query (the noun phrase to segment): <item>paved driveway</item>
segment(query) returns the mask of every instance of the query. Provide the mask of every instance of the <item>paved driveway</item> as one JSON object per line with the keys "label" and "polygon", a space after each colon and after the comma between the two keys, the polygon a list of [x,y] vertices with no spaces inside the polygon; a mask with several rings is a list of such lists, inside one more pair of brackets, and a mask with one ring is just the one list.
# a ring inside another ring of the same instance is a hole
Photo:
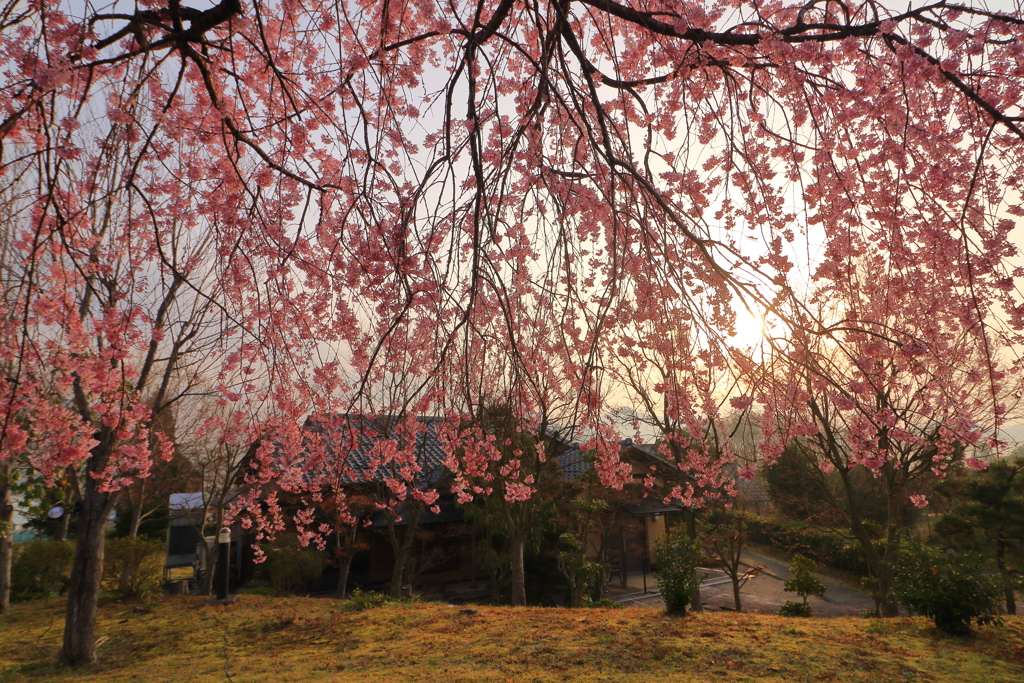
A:
{"label": "paved driveway", "polygon": [[[777,614],[781,606],[788,600],[799,601],[798,595],[784,591],[784,581],[791,575],[787,566],[776,560],[746,551],[742,556],[742,562],[747,568],[764,567],[759,575],[747,581],[741,589],[741,603],[744,612]],[[825,576],[816,575],[827,588],[824,599],[811,596],[808,600],[816,617],[856,616],[875,607],[873,600],[868,595],[841,586]],[[608,595],[613,599],[630,605],[664,609],[664,603],[656,593],[656,583],[651,575],[647,575],[649,594],[642,593],[642,576],[630,576],[628,587],[617,587]],[[719,571],[707,579],[701,589],[702,600],[707,610],[731,610],[735,608],[731,581]]]}

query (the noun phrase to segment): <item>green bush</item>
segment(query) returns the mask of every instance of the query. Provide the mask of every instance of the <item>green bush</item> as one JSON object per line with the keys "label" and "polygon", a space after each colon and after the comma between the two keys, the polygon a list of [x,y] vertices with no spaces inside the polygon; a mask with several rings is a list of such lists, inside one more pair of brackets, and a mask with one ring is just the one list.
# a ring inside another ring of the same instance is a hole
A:
{"label": "green bush", "polygon": [[802,599],[800,603],[788,601],[781,607],[779,612],[780,616],[809,617],[813,616],[813,610],[807,602],[807,598],[812,595],[820,597],[826,592],[826,588],[812,573],[816,566],[813,560],[799,554],[794,557],[790,568],[791,576],[784,582],[784,592],[796,592]]}
{"label": "green bush", "polygon": [[794,556],[790,569],[791,577],[784,582],[784,592],[796,592],[805,604],[808,597],[812,595],[822,597],[827,589],[812,573],[816,568],[815,562],[800,554]]}
{"label": "green bush", "polygon": [[343,609],[348,611],[359,612],[383,606],[392,600],[387,594],[372,592],[363,592],[357,587],[350,595],[343,605]]}
{"label": "green bush", "polygon": [[679,533],[669,533],[655,542],[655,550],[658,566],[655,576],[668,613],[683,615],[704,576],[699,576],[696,571],[701,557],[701,544],[699,540],[689,538]]}
{"label": "green bush", "polygon": [[971,633],[971,620],[980,624],[1001,623],[993,614],[1002,595],[1002,586],[998,577],[982,573],[979,561],[974,557],[959,553],[951,555],[917,544],[907,544],[898,563],[895,591],[896,597],[913,612],[931,618],[938,629],[952,635],[966,635]]}
{"label": "green bush", "polygon": [[869,575],[860,544],[855,540],[847,538],[835,531],[793,520],[780,520],[763,517],[751,517],[748,522],[748,538],[751,543],[773,546],[806,556],[821,564],[862,576]]}
{"label": "green bush", "polygon": [[320,577],[323,570],[323,560],[321,556],[309,548],[289,545],[267,549],[266,554],[265,569],[266,577],[270,584],[276,590],[278,595],[292,594],[303,585]]}
{"label": "green bush", "polygon": [[165,543],[159,540],[139,537],[137,538],[114,538],[106,540],[105,547],[103,582],[103,589],[111,591],[115,591],[125,597],[141,597],[154,591],[160,586],[165,559]]}
{"label": "green bush", "polygon": [[11,570],[11,600],[20,601],[53,596],[64,592],[68,585],[70,568],[74,555],[75,547],[74,543],[65,541],[35,541],[13,545],[14,552]]}
{"label": "green bush", "polygon": [[583,605],[585,608],[601,608],[620,609],[625,607],[624,605],[608,598],[602,598],[599,600],[593,600],[586,596]]}
{"label": "green bush", "polygon": [[788,601],[780,608],[779,615],[787,617],[813,617],[812,607],[807,602],[800,602]]}

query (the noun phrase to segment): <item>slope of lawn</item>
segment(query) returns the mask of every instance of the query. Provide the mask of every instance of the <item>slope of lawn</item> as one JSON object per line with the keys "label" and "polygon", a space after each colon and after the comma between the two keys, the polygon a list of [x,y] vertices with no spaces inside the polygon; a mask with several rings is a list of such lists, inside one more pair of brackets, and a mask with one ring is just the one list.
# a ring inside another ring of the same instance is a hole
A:
{"label": "slope of lawn", "polygon": [[0,682],[82,681],[110,683],[161,681],[335,681],[456,683],[462,681],[630,681],[953,681],[1024,682],[1024,617],[1009,617],[1003,627],[983,627],[973,639],[939,635],[925,619],[787,619],[771,616],[709,612],[672,620],[652,609],[472,608],[430,604],[389,605],[361,612],[346,612],[339,601],[245,595],[232,606],[209,606],[201,598],[163,598],[147,603],[109,603],[101,606],[99,664],[73,671],[54,664],[63,625],[63,601],[37,601],[14,605],[11,615],[0,617]]}

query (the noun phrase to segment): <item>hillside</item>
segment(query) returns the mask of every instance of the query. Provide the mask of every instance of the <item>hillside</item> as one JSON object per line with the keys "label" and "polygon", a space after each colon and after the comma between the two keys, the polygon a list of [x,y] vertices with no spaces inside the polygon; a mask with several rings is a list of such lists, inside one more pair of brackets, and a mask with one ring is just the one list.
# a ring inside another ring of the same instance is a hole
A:
{"label": "hillside", "polygon": [[1024,679],[1024,617],[1011,617],[1003,628],[984,628],[976,638],[958,639],[940,635],[923,619],[872,620],[856,618],[795,620],[772,616],[707,613],[674,620],[647,609],[589,610],[478,607],[475,613],[437,604],[387,606],[362,612],[345,612],[336,601],[299,598],[278,599],[248,595],[232,606],[207,606],[200,598],[165,598],[145,604],[106,603],[100,613],[100,664],[73,672],[53,664],[61,638],[63,605],[60,601],[21,603],[0,620],[0,682],[36,683],[54,680],[101,683],[173,681],[349,681],[372,682],[426,681],[446,683],[469,681],[606,681],[646,683],[657,681],[953,681],[1018,682]]}

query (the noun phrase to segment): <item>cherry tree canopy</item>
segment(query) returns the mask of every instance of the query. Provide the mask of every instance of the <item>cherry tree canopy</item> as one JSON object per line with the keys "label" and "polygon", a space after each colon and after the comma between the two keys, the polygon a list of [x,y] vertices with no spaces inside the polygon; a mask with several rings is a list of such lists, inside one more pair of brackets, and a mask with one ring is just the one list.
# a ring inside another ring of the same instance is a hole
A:
{"label": "cherry tree canopy", "polygon": [[[229,312],[238,337],[221,372],[261,378],[223,389],[226,397],[275,402],[287,415],[363,406],[368,398],[387,413],[424,405],[472,413],[487,396],[509,396],[522,417],[539,415],[588,429],[602,418],[617,350],[630,340],[651,349],[665,343],[667,318],[699,340],[709,365],[725,364],[722,346],[738,303],[769,311],[816,279],[847,280],[866,245],[886,251],[895,269],[943,274],[927,294],[928,306],[964,325],[991,358],[993,313],[1015,331],[1023,313],[1008,262],[1017,252],[1008,235],[1020,210],[1024,28],[1019,7],[923,3],[898,12],[875,2],[748,3],[570,2],[237,2],[195,8],[172,1],[55,7],[11,0],[2,9],[1,179],[20,210],[11,214],[24,284],[7,308],[4,354],[15,361],[6,401],[5,441],[17,445],[19,393],[38,372],[22,365],[49,358],[103,404],[145,404],[130,383],[112,380],[140,364],[128,350],[162,337],[158,311],[145,315],[127,293],[153,284],[159,273]],[[179,233],[210,248],[216,268],[168,255]],[[98,273],[120,273],[90,315],[72,287],[92,293]],[[379,386],[398,377],[403,385],[401,404],[381,405]],[[108,338],[111,357],[75,350],[83,337]],[[115,252],[97,249],[98,236],[119,236]],[[59,457],[71,461],[89,451],[81,446]]]}
{"label": "cherry tree canopy", "polygon": [[[88,458],[97,420],[120,430],[111,445],[126,465],[101,470],[106,487],[144,470],[150,448],[138,448],[149,404],[133,380],[167,329],[157,297],[144,307],[132,296],[160,281],[219,311],[222,357],[223,397],[274,406],[290,419],[340,410],[473,412],[490,399],[509,403],[527,423],[557,422],[594,436],[613,395],[616,360],[625,343],[662,348],[677,324],[702,348],[702,363],[722,366],[736,305],[768,310],[812,333],[861,317],[788,316],[780,306],[817,280],[847,281],[867,249],[882,250],[902,278],[928,273],[927,311],[960,324],[984,364],[1024,325],[1009,234],[1022,208],[1024,22],[1019,6],[925,2],[895,11],[877,2],[661,2],[652,0],[507,0],[469,2],[300,0],[223,0],[211,6],[159,0],[98,6],[9,0],[0,9],[0,183],[19,209],[12,213],[18,280],[5,303],[2,355],[12,366],[4,394],[4,453],[26,439],[26,408],[66,445],[47,452],[59,464]],[[717,402],[705,389],[678,410],[690,424]],[[56,371],[59,399],[26,396],[48,371]]]}
{"label": "cherry tree canopy", "polygon": [[[700,355],[677,376],[722,368],[731,357],[725,346],[738,304],[769,312],[811,336],[850,327],[850,343],[945,345],[951,339],[982,365],[974,382],[996,384],[997,348],[1016,341],[1024,316],[1010,262],[1018,253],[1009,236],[1022,209],[1024,18],[1019,4],[916,2],[896,10],[874,1],[665,2],[657,0],[230,0],[192,5],[176,0],[141,0],[111,4],[1,0],[0,13],[0,183],[9,239],[0,325],[0,360],[5,368],[0,449],[4,457],[44,438],[38,457],[52,469],[84,463],[93,483],[87,507],[98,523],[118,486],[146,471],[156,440],[147,434],[151,412],[199,379],[218,381],[224,399],[254,405],[253,414],[279,414],[275,448],[264,446],[258,480],[303,483],[301,418],[338,412],[479,414],[488,402],[507,404],[526,425],[560,424],[593,438],[610,484],[620,471],[601,418],[614,398],[619,353],[633,344],[671,360],[681,338]],[[842,291],[864,256],[882,252],[888,265],[870,273],[903,289],[886,321],[926,315],[961,329],[914,340],[857,310],[807,305],[799,293]],[[692,433],[718,420],[716,388],[696,381],[677,391],[666,416]],[[86,661],[96,653],[71,601],[64,661]],[[991,400],[963,410],[961,426],[1003,410],[995,388]],[[691,468],[701,481],[714,481],[718,461],[701,449]],[[645,377],[644,354],[625,354],[633,372]],[[86,556],[75,571],[96,574]]]}

